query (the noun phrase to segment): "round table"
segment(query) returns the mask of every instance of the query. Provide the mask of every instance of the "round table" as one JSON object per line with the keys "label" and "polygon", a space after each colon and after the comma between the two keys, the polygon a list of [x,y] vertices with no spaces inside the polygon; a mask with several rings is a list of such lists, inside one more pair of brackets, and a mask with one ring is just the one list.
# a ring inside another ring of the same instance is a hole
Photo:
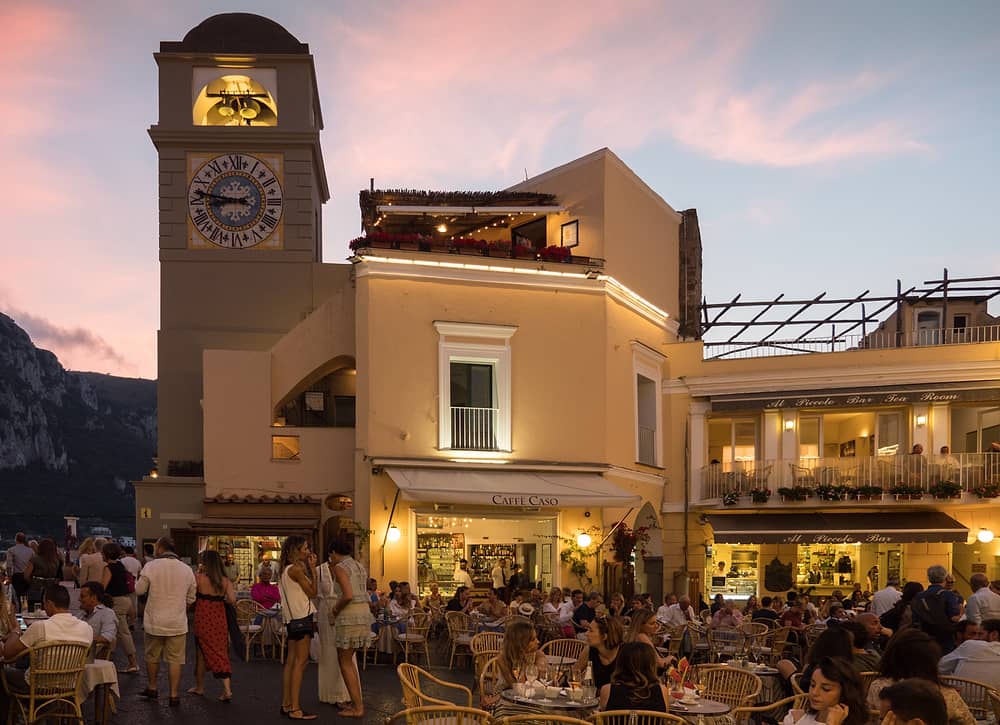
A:
{"label": "round table", "polygon": [[670,713],[686,718],[696,718],[700,716],[713,716],[726,714],[731,710],[730,706],[724,703],[703,698],[699,698],[693,702],[683,702],[672,699],[669,708]]}
{"label": "round table", "polygon": [[597,698],[573,700],[563,693],[567,691],[561,688],[559,697],[549,698],[545,697],[543,688],[536,688],[534,697],[516,695],[513,689],[507,689],[501,692],[501,698],[509,702],[522,706],[526,706],[533,709],[539,713],[549,713],[558,714],[562,711],[566,711],[574,717],[585,719],[595,712],[599,702]]}

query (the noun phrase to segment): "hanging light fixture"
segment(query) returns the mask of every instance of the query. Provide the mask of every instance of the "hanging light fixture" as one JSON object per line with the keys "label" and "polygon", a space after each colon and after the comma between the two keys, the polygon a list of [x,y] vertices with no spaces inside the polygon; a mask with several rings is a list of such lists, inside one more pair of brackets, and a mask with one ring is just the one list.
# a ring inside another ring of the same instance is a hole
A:
{"label": "hanging light fixture", "polygon": [[401,534],[400,530],[395,524],[391,524],[388,529],[388,533],[387,538],[389,542],[397,542],[400,540]]}
{"label": "hanging light fixture", "polygon": [[993,531],[989,529],[985,528],[981,528],[978,533],[977,536],[978,541],[982,543],[989,543],[993,541],[995,537]]}
{"label": "hanging light fixture", "polygon": [[582,548],[586,548],[590,546],[592,542],[592,539],[590,535],[582,531],[576,538],[577,545]]}

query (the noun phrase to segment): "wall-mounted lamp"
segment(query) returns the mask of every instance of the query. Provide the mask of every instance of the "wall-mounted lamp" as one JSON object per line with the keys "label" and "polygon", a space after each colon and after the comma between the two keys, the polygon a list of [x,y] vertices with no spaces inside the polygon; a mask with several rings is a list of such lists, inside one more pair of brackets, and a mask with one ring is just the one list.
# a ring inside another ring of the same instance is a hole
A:
{"label": "wall-mounted lamp", "polygon": [[927,415],[917,415],[915,421],[916,419],[916,425],[919,427],[925,426],[927,422]]}
{"label": "wall-mounted lamp", "polygon": [[592,539],[590,535],[586,533],[579,533],[576,539],[577,544],[581,548],[586,548],[590,546],[592,542]]}
{"label": "wall-mounted lamp", "polygon": [[784,422],[784,427],[785,431],[794,431],[795,427],[795,423],[794,419],[786,419]]}
{"label": "wall-mounted lamp", "polygon": [[389,526],[387,534],[387,540],[390,542],[399,542],[401,535],[400,529],[394,524]]}
{"label": "wall-mounted lamp", "polygon": [[982,543],[989,543],[993,541],[994,537],[994,533],[992,530],[985,528],[981,528],[977,535],[978,541]]}

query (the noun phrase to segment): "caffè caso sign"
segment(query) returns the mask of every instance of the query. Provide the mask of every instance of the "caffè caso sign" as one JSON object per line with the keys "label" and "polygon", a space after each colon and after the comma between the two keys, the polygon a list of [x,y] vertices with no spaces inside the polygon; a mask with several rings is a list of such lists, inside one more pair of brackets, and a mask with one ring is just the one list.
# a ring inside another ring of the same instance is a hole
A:
{"label": "caff\u00e8 caso sign", "polygon": [[491,499],[492,504],[496,506],[519,506],[542,507],[554,507],[559,506],[559,498],[554,496],[549,496],[533,494],[494,494]]}

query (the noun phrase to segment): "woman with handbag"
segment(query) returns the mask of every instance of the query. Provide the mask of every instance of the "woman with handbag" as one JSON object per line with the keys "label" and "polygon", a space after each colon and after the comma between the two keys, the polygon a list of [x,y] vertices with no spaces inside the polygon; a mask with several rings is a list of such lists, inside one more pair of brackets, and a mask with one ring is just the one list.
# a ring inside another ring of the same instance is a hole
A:
{"label": "woman with handbag", "polygon": [[331,611],[338,601],[334,591],[334,565],[331,544],[327,552],[327,560],[317,568],[317,596],[316,601],[318,632],[320,648],[318,659],[318,680],[319,700],[343,708],[350,705],[350,696],[341,673],[336,642],[336,628],[334,618]]}
{"label": "woman with handbag", "polygon": [[303,712],[299,701],[303,675],[309,660],[310,646],[315,624],[314,619],[315,609],[312,600],[316,595],[316,556],[310,552],[307,540],[301,536],[294,535],[286,538],[281,550],[279,588],[281,596],[282,614],[287,633],[288,653],[283,672],[281,714],[291,719],[314,720],[318,715]]}
{"label": "woman with handbag", "polygon": [[368,575],[363,566],[351,557],[352,549],[350,544],[342,540],[335,540],[331,545],[330,559],[334,564],[334,591],[337,601],[329,612],[335,623],[335,636],[341,672],[350,695],[351,706],[340,711],[341,717],[364,718],[364,709],[359,672],[356,663],[356,654],[369,640],[374,619],[369,608],[366,587]]}

